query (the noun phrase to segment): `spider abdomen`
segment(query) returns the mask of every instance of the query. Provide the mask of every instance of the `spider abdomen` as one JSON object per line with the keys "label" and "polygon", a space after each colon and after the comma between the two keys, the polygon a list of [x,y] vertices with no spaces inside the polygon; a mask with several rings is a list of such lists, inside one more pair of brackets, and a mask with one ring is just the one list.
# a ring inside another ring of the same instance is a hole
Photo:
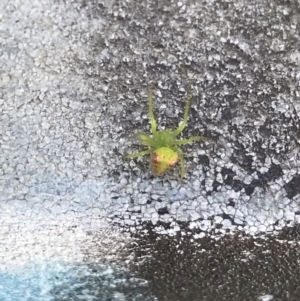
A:
{"label": "spider abdomen", "polygon": [[179,159],[178,154],[170,148],[168,147],[161,147],[152,152],[150,164],[152,172],[156,175],[158,176],[163,175],[163,174],[177,163]]}

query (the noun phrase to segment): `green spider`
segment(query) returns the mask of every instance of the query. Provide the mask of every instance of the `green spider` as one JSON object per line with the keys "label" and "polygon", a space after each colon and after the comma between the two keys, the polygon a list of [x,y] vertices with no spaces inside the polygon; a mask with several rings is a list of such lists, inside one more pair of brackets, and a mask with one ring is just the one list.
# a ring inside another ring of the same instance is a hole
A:
{"label": "green spider", "polygon": [[149,87],[148,92],[149,113],[151,126],[152,135],[146,135],[142,133],[138,133],[137,135],[141,140],[142,145],[148,146],[149,149],[133,154],[124,156],[126,159],[139,157],[150,154],[151,156],[150,164],[152,172],[159,177],[164,174],[180,160],[181,166],[181,176],[179,181],[181,182],[186,172],[184,161],[184,155],[183,150],[178,146],[187,144],[195,141],[204,139],[204,136],[194,136],[187,139],[178,140],[174,138],[179,135],[183,131],[187,124],[190,105],[190,96],[188,96],[186,103],[183,122],[173,131],[169,129],[162,131],[157,131],[157,123],[154,116],[153,109],[153,95],[151,87]]}

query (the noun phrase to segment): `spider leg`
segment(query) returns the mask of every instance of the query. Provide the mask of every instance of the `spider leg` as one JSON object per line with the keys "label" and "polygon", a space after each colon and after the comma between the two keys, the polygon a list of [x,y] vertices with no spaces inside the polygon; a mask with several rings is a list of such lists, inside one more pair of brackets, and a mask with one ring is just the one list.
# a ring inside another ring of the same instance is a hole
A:
{"label": "spider leg", "polygon": [[194,141],[196,141],[201,140],[206,138],[203,136],[194,136],[187,139],[177,140],[176,139],[173,143],[173,145],[183,145],[191,143]]}
{"label": "spider leg", "polygon": [[184,163],[184,159],[183,152],[181,148],[177,146],[176,148],[175,148],[178,153],[179,161],[180,159],[181,171],[181,176],[179,180],[180,184],[181,183],[183,179],[186,172],[185,164]]}
{"label": "spider leg", "polygon": [[150,152],[153,150],[149,149],[144,151],[143,151],[133,154],[129,155],[125,155],[124,158],[127,159],[139,157],[152,153]]}
{"label": "spider leg", "polygon": [[186,102],[184,114],[184,118],[183,121],[173,133],[173,137],[175,137],[182,132],[185,127],[186,127],[188,119],[188,117],[190,106],[191,95],[189,94],[188,94]]}
{"label": "spider leg", "polygon": [[141,141],[143,145],[148,146],[154,146],[154,139],[149,136],[142,133],[137,133],[136,135]]}
{"label": "spider leg", "polygon": [[154,116],[153,109],[153,94],[151,86],[149,86],[148,89],[148,96],[149,110],[149,114],[151,126],[151,130],[154,136],[156,136],[157,132],[157,124]]}

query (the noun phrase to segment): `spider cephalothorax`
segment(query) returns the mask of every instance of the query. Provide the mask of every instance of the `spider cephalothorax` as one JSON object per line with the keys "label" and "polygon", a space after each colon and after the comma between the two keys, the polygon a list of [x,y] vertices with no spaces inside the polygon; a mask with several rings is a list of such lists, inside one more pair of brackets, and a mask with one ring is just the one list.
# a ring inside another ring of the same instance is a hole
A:
{"label": "spider cephalothorax", "polygon": [[125,158],[133,158],[142,156],[150,154],[151,158],[150,163],[151,169],[154,174],[159,176],[164,174],[166,171],[172,167],[180,160],[181,166],[181,176],[180,180],[182,180],[185,174],[185,168],[182,149],[178,146],[187,144],[205,138],[202,136],[194,136],[187,139],[178,140],[174,138],[179,135],[187,125],[188,117],[190,106],[190,97],[187,98],[184,114],[184,118],[182,123],[173,131],[169,129],[162,131],[157,131],[157,124],[153,112],[153,97],[152,90],[149,86],[148,92],[149,112],[151,127],[152,135],[149,136],[141,133],[136,134],[141,140],[142,144],[149,147],[149,149],[130,155],[126,155]]}

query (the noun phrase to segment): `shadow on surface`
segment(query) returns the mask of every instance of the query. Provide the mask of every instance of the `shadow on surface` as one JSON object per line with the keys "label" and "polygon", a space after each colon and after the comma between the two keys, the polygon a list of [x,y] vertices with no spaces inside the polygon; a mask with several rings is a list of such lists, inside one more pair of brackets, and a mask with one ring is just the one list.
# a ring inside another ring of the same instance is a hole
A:
{"label": "shadow on surface", "polygon": [[299,228],[286,228],[277,238],[269,236],[264,238],[255,238],[240,234],[235,236],[226,236],[220,239],[204,238],[196,240],[186,237],[178,238],[154,235],[150,236],[137,235],[138,247],[133,249],[136,264],[131,267],[133,271],[138,272],[139,276],[149,281],[152,292],[162,301],[209,301],[228,300],[232,301],[249,300],[283,300],[294,301],[299,300],[300,292],[299,283],[300,279],[299,264],[299,246],[294,243],[299,237]]}

